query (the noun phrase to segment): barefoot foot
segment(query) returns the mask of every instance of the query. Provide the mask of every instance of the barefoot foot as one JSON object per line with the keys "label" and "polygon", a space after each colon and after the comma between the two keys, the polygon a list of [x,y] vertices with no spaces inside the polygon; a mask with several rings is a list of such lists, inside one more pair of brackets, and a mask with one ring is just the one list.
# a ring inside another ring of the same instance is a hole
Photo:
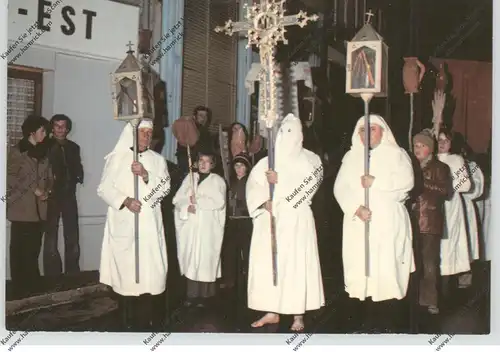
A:
{"label": "barefoot foot", "polygon": [[252,323],[251,326],[255,328],[261,327],[268,324],[275,324],[279,323],[279,315],[274,313],[267,313],[260,319]]}
{"label": "barefoot foot", "polygon": [[303,330],[304,329],[304,325],[303,316],[301,315],[299,316],[294,316],[294,320],[292,325],[290,329],[293,331],[297,331],[298,332]]}

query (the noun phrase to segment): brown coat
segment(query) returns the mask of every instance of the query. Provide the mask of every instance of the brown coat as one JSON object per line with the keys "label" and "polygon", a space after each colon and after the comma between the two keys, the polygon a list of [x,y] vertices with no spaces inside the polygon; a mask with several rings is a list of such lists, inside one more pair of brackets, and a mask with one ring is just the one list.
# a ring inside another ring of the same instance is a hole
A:
{"label": "brown coat", "polygon": [[452,195],[453,190],[451,173],[449,167],[445,164],[433,157],[422,170],[423,184],[419,195],[413,207],[414,214],[418,222],[420,233],[438,235],[442,236],[445,218],[444,209],[444,201]]}
{"label": "brown coat", "polygon": [[53,182],[52,172],[47,157],[39,161],[27,155],[27,152],[21,152],[18,146],[12,148],[7,161],[7,219],[11,221],[35,222],[47,219],[47,201],[40,200],[34,193],[37,188],[42,191],[50,192]]}

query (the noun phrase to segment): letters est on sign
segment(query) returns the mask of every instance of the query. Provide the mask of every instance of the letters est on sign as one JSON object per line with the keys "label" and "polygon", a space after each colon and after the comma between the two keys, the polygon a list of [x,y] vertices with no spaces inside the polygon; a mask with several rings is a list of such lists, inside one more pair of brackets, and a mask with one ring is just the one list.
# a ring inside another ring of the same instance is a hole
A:
{"label": "letters est on sign", "polygon": [[[46,24],[51,18],[50,6],[52,5],[52,2],[47,0],[38,0],[38,4],[37,25],[38,29],[45,31],[49,31],[51,30],[50,26]],[[62,7],[61,14],[66,24],[60,26],[62,33],[68,36],[74,35],[76,29],[73,21],[71,17],[76,15],[75,9],[71,6],[67,5]],[[86,17],[86,21],[85,38],[89,40],[92,38],[92,30],[93,18],[96,17],[97,13],[93,11],[84,9],[81,13]],[[46,7],[49,6],[49,12],[46,12]],[[58,6],[54,11],[59,8]]]}

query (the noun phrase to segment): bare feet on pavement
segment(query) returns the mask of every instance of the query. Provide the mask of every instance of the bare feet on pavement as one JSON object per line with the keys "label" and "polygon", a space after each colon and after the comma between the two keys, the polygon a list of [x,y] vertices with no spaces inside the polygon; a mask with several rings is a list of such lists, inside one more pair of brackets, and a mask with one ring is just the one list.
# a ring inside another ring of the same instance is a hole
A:
{"label": "bare feet on pavement", "polygon": [[292,325],[290,329],[293,331],[302,331],[304,328],[304,323],[302,314],[297,316],[294,316],[294,320]]}
{"label": "bare feet on pavement", "polygon": [[255,328],[261,327],[268,324],[275,324],[279,323],[279,315],[274,313],[267,313],[260,319],[252,323],[251,326]]}

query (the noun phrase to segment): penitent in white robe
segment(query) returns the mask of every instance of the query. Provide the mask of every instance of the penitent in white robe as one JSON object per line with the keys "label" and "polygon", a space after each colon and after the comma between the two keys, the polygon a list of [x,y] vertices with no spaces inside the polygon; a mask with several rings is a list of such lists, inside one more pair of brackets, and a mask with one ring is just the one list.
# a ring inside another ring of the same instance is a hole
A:
{"label": "penitent in white robe", "polygon": [[467,170],[464,159],[459,155],[444,153],[438,154],[439,160],[445,163],[449,166],[452,175],[454,192],[452,197],[445,202],[445,223],[443,237],[441,243],[441,260],[440,269],[443,276],[458,274],[470,270],[469,248],[465,214],[460,193],[467,192],[471,189],[470,177]]}
{"label": "penitent in white robe", "polygon": [[224,180],[216,174],[212,173],[198,185],[199,173],[194,173],[195,202],[196,214],[188,213],[192,188],[190,175],[187,175],[173,199],[176,233],[178,257],[181,274],[194,281],[205,282],[214,282],[221,277],[220,256],[226,217],[226,185]]}
{"label": "penitent in white robe", "polygon": [[370,123],[383,127],[383,136],[380,144],[370,152],[370,174],[375,178],[369,190],[369,207],[372,212],[369,230],[369,277],[365,277],[365,223],[354,214],[360,206],[364,204],[364,189],[361,184],[361,178],[364,174],[364,149],[358,131],[364,124],[364,117],[359,119],[352,137],[352,147],[344,157],[334,185],[334,195],[344,213],[343,228],[343,260],[346,291],[350,297],[364,300],[370,296],[374,302],[392,299],[401,299],[406,296],[410,275],[415,269],[412,245],[412,230],[409,215],[404,203],[414,185],[414,175],[411,160],[407,153],[398,146],[386,122],[379,115],[370,115]]}
{"label": "penitent in white robe", "polygon": [[[161,155],[153,151],[149,150],[139,154],[139,161],[149,173],[149,180],[147,184],[139,177],[139,200],[143,203],[139,217],[139,253],[140,283],[135,283],[135,251],[134,228],[134,214],[125,207],[119,210],[127,196],[134,198],[134,177],[131,171],[131,166],[133,162],[133,151],[128,148],[107,156],[103,174],[97,192],[99,196],[107,203],[108,209],[101,252],[100,273],[100,282],[110,286],[116,293],[126,296],[137,296],[147,293],[154,295],[161,294],[165,289],[168,265],[166,244],[161,211],[159,200],[167,195],[170,190],[170,179],[166,161]],[[132,129],[126,128],[123,133],[130,134],[130,146],[132,142]]]}
{"label": "penitent in white robe", "polygon": [[312,211],[310,207],[312,198],[322,181],[323,173],[321,159],[315,154],[302,148],[302,127],[299,119],[290,114],[282,122],[276,140],[276,161],[275,170],[278,176],[278,182],[275,186],[273,201],[273,212],[276,222],[277,256],[277,286],[273,286],[270,220],[270,213],[261,207],[270,197],[269,185],[265,173],[268,169],[268,157],[261,159],[251,171],[246,188],[248,212],[253,219],[253,231],[250,250],[248,286],[248,307],[254,310],[284,314],[302,315],[305,311],[318,309],[325,304],[317,243],[316,229]]}
{"label": "penitent in white robe", "polygon": [[473,161],[468,161],[469,170],[472,182],[471,189],[469,192],[462,193],[464,202],[466,219],[466,223],[469,243],[470,257],[471,262],[479,259],[480,255],[478,216],[475,200],[482,196],[484,189],[484,176],[478,165]]}

